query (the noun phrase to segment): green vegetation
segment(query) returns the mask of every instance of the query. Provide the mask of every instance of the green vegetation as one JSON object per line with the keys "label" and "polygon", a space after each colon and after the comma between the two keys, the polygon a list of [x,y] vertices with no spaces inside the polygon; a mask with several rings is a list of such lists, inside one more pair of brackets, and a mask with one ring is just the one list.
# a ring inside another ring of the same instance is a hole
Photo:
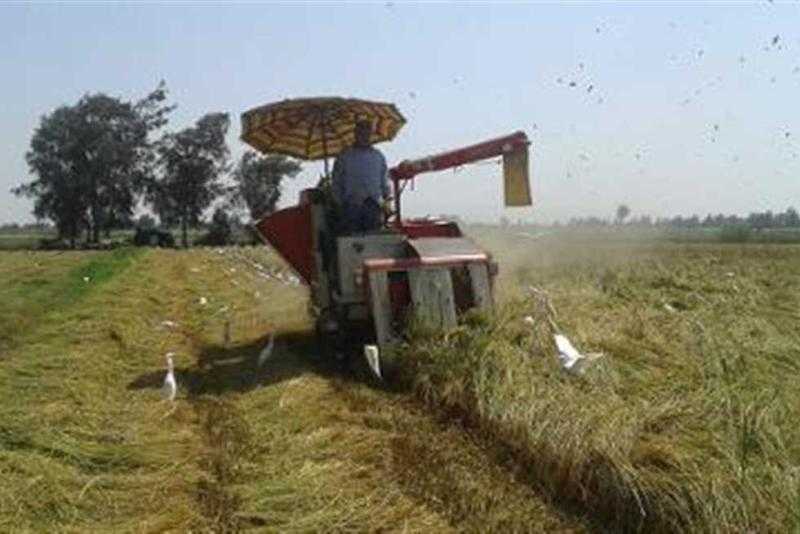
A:
{"label": "green vegetation", "polygon": [[185,248],[189,245],[188,230],[197,226],[203,214],[224,190],[220,180],[227,165],[229,151],[225,138],[231,121],[227,113],[208,113],[196,121],[195,125],[174,133],[166,134],[159,143],[157,149],[160,164],[163,172],[150,186],[146,198],[152,205],[162,222],[179,223],[181,228],[181,242]]}
{"label": "green vegetation", "polygon": [[[50,248],[44,242],[57,240],[57,235],[48,231],[31,231],[23,233],[17,232],[4,232],[0,229],[0,252],[6,251],[43,250]],[[245,244],[249,245],[253,243],[253,235],[236,220],[229,217],[232,232],[229,238],[228,244]],[[110,233],[107,243],[111,244],[109,248],[132,245],[134,242],[135,230],[115,230]],[[188,231],[188,237],[193,246],[203,246],[204,229],[213,227],[213,221],[208,222]],[[182,234],[178,228],[165,230],[171,233],[175,242],[179,243]],[[69,245],[65,242],[60,242],[51,250],[69,250]],[[79,249],[84,244],[80,244],[76,247]]]}
{"label": "green vegetation", "polygon": [[124,226],[130,220],[139,198],[150,179],[154,146],[153,135],[167,123],[167,118],[174,106],[165,105],[166,87],[162,82],[156,89],[140,100],[132,102],[100,93],[84,95],[76,104],[60,106],[42,118],[31,139],[30,148],[25,155],[33,180],[11,190],[17,195],[32,199],[36,218],[54,221],[60,236],[74,244],[84,229],[90,242],[98,244],[101,232]]}
{"label": "green vegetation", "polygon": [[[206,113],[191,126],[176,132],[166,130],[170,115],[177,105],[167,103],[168,92],[163,80],[154,90],[139,100],[131,101],[102,93],[86,94],[73,104],[60,106],[43,116],[32,134],[29,148],[25,156],[32,179],[12,189],[12,194],[32,200],[36,225],[0,224],[0,249],[34,248],[35,241],[16,238],[21,228],[53,226],[60,248],[75,248],[83,235],[89,244],[97,245],[114,230],[132,230],[136,208],[146,203],[165,227],[179,225],[182,245],[189,246],[189,231],[201,226],[204,213],[212,206],[230,211],[229,217],[237,220],[243,207],[256,219],[274,210],[281,194],[281,181],[300,172],[300,164],[284,156],[261,157],[253,152],[245,152],[234,171],[228,166],[229,150],[225,137],[231,121],[227,112]],[[154,219],[147,214],[140,222],[155,223]]]}
{"label": "green vegetation", "polygon": [[753,232],[747,225],[737,225],[726,225],[720,229],[719,237],[722,242],[735,243],[743,243],[750,240]]}
{"label": "green vegetation", "polygon": [[32,250],[38,248],[40,240],[46,236],[38,234],[33,234],[11,233],[6,234],[0,233],[0,251],[13,250]]}
{"label": "green vegetation", "polygon": [[12,332],[11,348],[4,355],[0,373],[0,469],[5,484],[0,492],[0,527],[4,530],[84,530],[88,524],[101,530],[132,530],[163,525],[163,513],[154,505],[171,486],[163,481],[174,472],[173,454],[181,448],[181,437],[175,439],[150,421],[158,419],[153,407],[137,401],[125,387],[128,374],[145,364],[134,357],[151,338],[145,338],[141,315],[157,305],[146,299],[133,302],[119,296],[136,284],[144,283],[141,272],[133,279],[128,277],[137,253],[118,250],[112,253],[18,254],[10,271],[17,283],[4,282],[4,291],[27,297],[15,301],[13,316],[33,318]]}
{"label": "green vegetation", "polygon": [[[622,245],[595,243],[591,246],[534,245],[500,258],[500,263],[513,274],[503,282],[503,293],[510,298],[493,321],[473,316],[455,333],[417,338],[404,354],[413,364],[405,374],[419,396],[438,410],[461,417],[508,450],[534,486],[543,490],[555,501],[581,508],[599,524],[627,531],[790,531],[800,524],[799,496],[800,431],[795,423],[800,411],[800,339],[796,327],[800,314],[800,248],[767,246]],[[606,355],[583,376],[572,376],[558,368],[546,304],[525,290],[529,284],[546,291],[556,312],[555,323],[583,352],[601,351]],[[526,314],[535,317],[536,327],[522,323]]]}
{"label": "green vegetation", "polygon": [[4,304],[4,313],[0,315],[0,353],[9,348],[13,339],[20,339],[25,332],[46,321],[48,313],[74,305],[92,291],[109,280],[114,274],[121,271],[130,264],[137,253],[134,249],[121,249],[109,254],[83,253],[3,253],[0,257],[0,275],[5,281],[0,287],[0,299]]}

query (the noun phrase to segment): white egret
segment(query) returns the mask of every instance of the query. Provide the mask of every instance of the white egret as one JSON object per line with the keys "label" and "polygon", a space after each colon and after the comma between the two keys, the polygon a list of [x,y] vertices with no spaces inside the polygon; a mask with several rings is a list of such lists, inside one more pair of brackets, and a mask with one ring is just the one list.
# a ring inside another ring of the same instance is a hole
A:
{"label": "white egret", "polygon": [[258,357],[257,363],[259,368],[263,366],[267,359],[271,356],[274,346],[274,341],[275,335],[273,331],[270,335],[268,342],[265,346],[261,351]]}
{"label": "white egret", "polygon": [[587,367],[591,363],[603,355],[600,353],[593,353],[585,356],[578,351],[565,336],[559,334],[555,334],[554,339],[559,353],[558,357],[563,369],[569,372],[581,374]]}
{"label": "white egret", "polygon": [[173,353],[169,352],[166,356],[167,367],[167,371],[161,391],[162,397],[165,400],[174,401],[177,393],[177,382],[174,374]]}
{"label": "white egret", "polygon": [[376,375],[378,379],[382,379],[380,365],[379,350],[377,346],[373,345],[364,345],[364,355],[367,362],[372,372]]}

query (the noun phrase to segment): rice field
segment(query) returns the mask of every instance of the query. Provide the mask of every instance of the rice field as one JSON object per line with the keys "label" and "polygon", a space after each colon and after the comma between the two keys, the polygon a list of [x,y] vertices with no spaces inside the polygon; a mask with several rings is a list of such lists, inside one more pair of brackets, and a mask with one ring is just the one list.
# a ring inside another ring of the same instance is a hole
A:
{"label": "rice field", "polygon": [[[483,229],[475,237],[494,253],[501,267],[495,316],[468,315],[456,332],[419,334],[402,347],[401,374],[390,386],[375,384],[361,366],[343,367],[320,359],[308,316],[305,289],[296,285],[277,256],[262,248],[0,253],[0,477],[0,530],[42,532],[255,531],[551,532],[628,531],[786,532],[800,524],[798,411],[800,390],[796,379],[800,354],[800,248],[789,245],[730,245],[560,240],[545,236],[524,241],[501,231]],[[604,354],[581,376],[566,373],[557,365],[553,331],[565,334],[582,351]],[[165,353],[174,352],[179,394],[174,404],[160,398]],[[256,359],[273,332],[276,348],[262,368]]]}
{"label": "rice field", "polygon": [[[635,244],[541,241],[522,247],[502,247],[505,237],[497,233],[477,237],[495,245],[501,264],[511,268],[499,289],[505,300],[496,318],[472,317],[457,332],[413,341],[404,357],[412,362],[406,380],[432,408],[458,414],[503,445],[539,487],[554,500],[582,509],[600,525],[622,531],[788,532],[800,526],[800,434],[795,423],[800,413],[800,331],[800,248],[793,246]],[[579,377],[560,369],[552,336],[557,332],[567,335],[580,350],[604,354]]]}
{"label": "rice field", "polygon": [[[228,532],[391,531],[426,532],[527,530],[533,524],[550,531],[579,532],[589,528],[581,516],[552,507],[544,497],[491,458],[494,445],[429,412],[410,395],[374,385],[362,369],[344,369],[320,360],[306,310],[305,290],[292,282],[282,263],[265,249],[125,250],[86,253],[16,252],[0,255],[4,302],[11,305],[0,318],[4,339],[0,375],[0,530],[38,532]],[[174,405],[160,398],[166,352],[174,352],[178,393]],[[271,332],[276,334],[275,350],[262,368],[255,363]]]}

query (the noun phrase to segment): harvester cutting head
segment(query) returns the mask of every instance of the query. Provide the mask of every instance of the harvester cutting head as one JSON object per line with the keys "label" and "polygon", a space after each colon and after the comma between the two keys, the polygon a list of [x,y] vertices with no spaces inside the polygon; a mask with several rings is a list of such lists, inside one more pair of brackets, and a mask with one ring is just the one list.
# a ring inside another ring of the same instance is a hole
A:
{"label": "harvester cutting head", "polygon": [[449,168],[484,159],[502,156],[507,205],[531,205],[528,181],[528,140],[523,132],[460,149],[402,163],[390,170],[394,191],[395,210],[386,227],[378,231],[353,235],[334,235],[331,211],[325,188],[306,189],[301,193],[298,205],[278,211],[256,223],[257,231],[287,260],[310,287],[312,302],[317,314],[317,328],[320,335],[330,338],[322,346],[344,349],[348,344],[376,343],[381,350],[401,339],[409,322],[413,318],[435,328],[453,328],[460,314],[472,308],[492,310],[493,281],[498,268],[489,255],[463,234],[455,222],[436,219],[402,219],[400,199],[406,183],[421,173]]}

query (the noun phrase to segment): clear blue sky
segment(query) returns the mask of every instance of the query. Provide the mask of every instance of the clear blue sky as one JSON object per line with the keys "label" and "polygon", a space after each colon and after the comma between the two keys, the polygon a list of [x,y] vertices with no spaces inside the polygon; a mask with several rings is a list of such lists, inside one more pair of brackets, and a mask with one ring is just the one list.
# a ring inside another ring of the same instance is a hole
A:
{"label": "clear blue sky", "polygon": [[[391,163],[522,129],[533,139],[532,180],[536,205],[531,209],[503,209],[499,168],[488,164],[419,178],[416,189],[404,198],[411,214],[455,213],[476,220],[493,220],[502,215],[544,221],[582,215],[610,216],[618,202],[628,203],[635,213],[663,215],[800,207],[800,3],[761,2],[698,7],[691,3],[569,5],[409,5],[397,2],[371,4],[198,6],[172,5],[22,5],[0,8],[0,222],[30,218],[30,204],[7,191],[28,178],[24,155],[38,119],[59,105],[74,103],[83,93],[100,91],[129,98],[142,97],[164,78],[178,107],[171,127],[183,127],[208,111],[229,111],[233,118],[230,145],[235,156],[244,148],[238,140],[240,113],[250,107],[287,97],[339,95],[394,101],[409,120],[395,141],[380,146]],[[286,193],[291,202],[297,189],[313,183],[320,167],[311,163]]]}

